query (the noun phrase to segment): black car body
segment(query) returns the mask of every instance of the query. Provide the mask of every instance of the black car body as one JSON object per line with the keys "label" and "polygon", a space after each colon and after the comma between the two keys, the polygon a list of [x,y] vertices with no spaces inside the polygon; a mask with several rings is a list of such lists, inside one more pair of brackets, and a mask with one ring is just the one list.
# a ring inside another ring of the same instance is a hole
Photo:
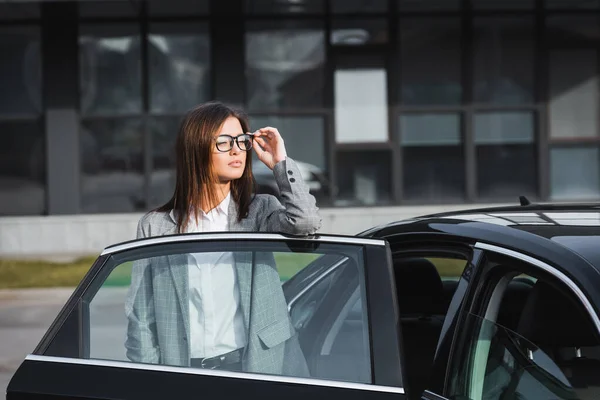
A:
{"label": "black car body", "polygon": [[[313,397],[444,399],[600,399],[600,205],[529,205],[432,215],[375,227],[354,237],[329,235],[298,238],[275,234],[192,234],[132,241],[107,248],[88,273],[36,349],[25,359],[8,386],[7,399],[67,398],[72,399],[196,398],[205,394],[222,398],[304,399]],[[282,284],[291,318],[312,376],[307,378],[269,374],[239,373],[161,365],[135,364],[121,358],[123,320],[118,287],[111,287],[131,260],[165,253],[215,251],[273,251],[282,275]]]}

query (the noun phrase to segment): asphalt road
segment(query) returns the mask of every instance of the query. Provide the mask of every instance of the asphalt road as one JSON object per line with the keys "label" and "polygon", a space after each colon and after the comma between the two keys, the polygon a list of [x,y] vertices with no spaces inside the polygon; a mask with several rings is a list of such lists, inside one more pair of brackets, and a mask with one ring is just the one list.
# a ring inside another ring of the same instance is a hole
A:
{"label": "asphalt road", "polygon": [[71,293],[73,289],[33,289],[29,290],[0,290],[0,399],[4,399],[7,386],[14,372],[25,356],[33,350]]}

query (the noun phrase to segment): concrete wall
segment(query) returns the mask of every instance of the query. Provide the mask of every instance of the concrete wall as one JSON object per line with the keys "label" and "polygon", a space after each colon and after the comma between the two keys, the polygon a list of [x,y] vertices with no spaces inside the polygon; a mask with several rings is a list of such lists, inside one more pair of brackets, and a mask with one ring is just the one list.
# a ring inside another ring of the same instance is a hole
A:
{"label": "concrete wall", "polygon": [[[84,255],[96,255],[106,246],[135,238],[137,221],[143,214],[94,214],[63,216],[23,217],[0,217],[0,257],[33,258],[68,258]],[[426,214],[469,208],[481,207],[481,205],[467,205],[443,206],[417,206],[358,208],[321,208],[323,223],[320,233],[346,234],[351,235],[373,226]]]}

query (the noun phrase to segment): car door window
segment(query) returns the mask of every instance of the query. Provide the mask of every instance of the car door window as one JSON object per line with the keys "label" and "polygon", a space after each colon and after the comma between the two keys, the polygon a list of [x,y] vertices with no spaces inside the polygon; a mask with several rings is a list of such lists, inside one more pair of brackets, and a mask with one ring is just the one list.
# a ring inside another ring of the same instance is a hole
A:
{"label": "car door window", "polygon": [[600,337],[590,315],[586,308],[565,282],[533,266],[511,258],[490,256],[487,264],[490,271],[489,288],[480,293],[489,293],[488,298],[481,298],[485,306],[481,311],[472,311],[467,315],[460,354],[456,359],[457,367],[453,368],[450,393],[456,397],[463,396],[472,400],[487,399],[594,399],[600,397]]}
{"label": "car door window", "polygon": [[[141,248],[134,252],[112,255],[91,283],[74,313],[81,316],[81,336],[71,338],[72,345],[58,333],[55,341],[61,345],[49,344],[47,355],[121,361],[195,368],[203,368],[371,383],[370,358],[367,310],[362,307],[365,295],[363,248],[358,246],[323,243],[315,247],[302,243],[233,241],[210,244],[177,243],[171,246]],[[308,277],[300,273],[306,269],[313,271]],[[329,271],[324,278],[321,272]]]}

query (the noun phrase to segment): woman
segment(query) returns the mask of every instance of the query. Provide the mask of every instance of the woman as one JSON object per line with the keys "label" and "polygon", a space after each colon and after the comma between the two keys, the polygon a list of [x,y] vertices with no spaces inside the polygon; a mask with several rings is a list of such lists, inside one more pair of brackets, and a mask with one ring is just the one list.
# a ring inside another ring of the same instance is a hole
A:
{"label": "woman", "polygon": [[[132,281],[126,305],[128,328],[126,343],[127,357],[134,362],[153,363],[301,376],[306,376],[308,371],[287,311],[287,306],[272,255],[255,255],[254,261],[251,253],[236,252],[172,255],[137,261],[132,269]],[[189,232],[234,231],[278,232],[299,235],[314,234],[322,224],[315,200],[304,183],[296,163],[287,156],[283,140],[276,128],[266,127],[249,134],[247,118],[243,113],[218,102],[209,102],[192,109],[181,124],[177,140],[177,170],[175,190],[169,202],[144,216],[138,223],[137,238]],[[255,185],[251,165],[251,150],[255,151],[260,161],[272,170],[280,191],[283,204],[273,195],[253,195]]]}

